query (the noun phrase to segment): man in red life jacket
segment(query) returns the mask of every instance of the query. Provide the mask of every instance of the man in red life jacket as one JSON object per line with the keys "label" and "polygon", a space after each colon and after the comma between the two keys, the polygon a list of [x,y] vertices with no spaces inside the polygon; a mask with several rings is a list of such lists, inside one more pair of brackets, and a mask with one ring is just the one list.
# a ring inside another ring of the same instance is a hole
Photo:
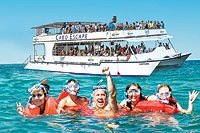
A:
{"label": "man in red life jacket", "polygon": [[60,100],[58,107],[58,111],[63,112],[67,112],[71,110],[72,111],[77,111],[84,107],[87,107],[89,102],[89,100],[88,99],[84,97],[78,96],[77,95],[80,90],[79,84],[76,79],[71,79],[66,82],[66,90],[68,94],[68,95],[64,97],[64,98]]}

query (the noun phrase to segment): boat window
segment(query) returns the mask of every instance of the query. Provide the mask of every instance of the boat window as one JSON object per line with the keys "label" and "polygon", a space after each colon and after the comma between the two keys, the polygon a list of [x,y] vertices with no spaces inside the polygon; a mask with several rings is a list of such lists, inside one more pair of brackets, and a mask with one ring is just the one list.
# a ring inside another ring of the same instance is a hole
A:
{"label": "boat window", "polygon": [[44,44],[38,44],[36,45],[35,46],[35,54],[36,56],[45,55],[45,48]]}
{"label": "boat window", "polygon": [[62,54],[62,56],[66,54],[65,53],[64,51],[66,51],[66,44],[61,44],[63,43],[59,44],[61,43],[57,44],[55,44],[53,48],[52,55],[56,56],[60,56],[58,55]]}
{"label": "boat window", "polygon": [[45,58],[45,45],[43,44],[38,44],[34,45],[34,59],[38,61],[43,61]]}
{"label": "boat window", "polygon": [[[52,55],[55,56],[126,56],[132,54],[139,54],[148,53],[153,51],[157,48],[155,47],[165,47],[166,49],[170,49],[169,44],[169,42],[164,42],[166,41],[162,40],[156,42],[154,41],[148,41],[142,42],[144,41],[138,42],[128,42],[130,43],[122,42],[114,42],[110,43],[106,42],[99,42],[93,43],[95,42],[75,43],[56,43],[53,48]],[[160,46],[157,46],[159,42]]]}

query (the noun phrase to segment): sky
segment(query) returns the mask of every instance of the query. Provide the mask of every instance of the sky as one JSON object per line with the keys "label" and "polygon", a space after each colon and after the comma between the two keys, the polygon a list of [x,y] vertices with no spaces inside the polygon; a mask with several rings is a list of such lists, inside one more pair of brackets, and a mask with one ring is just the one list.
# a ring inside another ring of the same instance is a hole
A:
{"label": "sky", "polygon": [[6,64],[23,63],[26,58],[33,53],[32,37],[35,35],[35,31],[31,29],[32,27],[55,22],[59,22],[86,21],[96,21],[105,23],[109,23],[113,16],[117,16],[117,22],[121,22],[125,23],[126,21],[130,22],[139,21],[147,21],[149,20],[164,21],[166,30],[167,30],[168,34],[174,36],[171,40],[177,52],[191,52],[192,54],[189,58],[189,60],[200,60],[200,25],[200,0],[6,0],[0,2],[0,64]]}

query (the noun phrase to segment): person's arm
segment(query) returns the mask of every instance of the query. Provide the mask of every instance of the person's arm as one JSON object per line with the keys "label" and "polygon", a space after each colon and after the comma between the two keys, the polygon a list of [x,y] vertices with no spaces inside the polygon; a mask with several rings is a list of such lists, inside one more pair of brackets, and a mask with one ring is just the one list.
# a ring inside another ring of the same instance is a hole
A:
{"label": "person's arm", "polygon": [[110,68],[103,68],[102,72],[106,75],[108,87],[109,96],[108,103],[110,107],[111,110],[113,110],[113,112],[117,112],[118,110],[117,100],[116,95],[116,88],[111,76],[109,69]]}
{"label": "person's arm", "polygon": [[125,100],[122,100],[118,107],[121,109],[121,108],[125,108],[126,109],[130,107],[127,107],[127,105],[128,99],[123,99]]}
{"label": "person's arm", "polygon": [[190,91],[189,94],[189,98],[188,105],[188,109],[187,110],[183,109],[179,103],[178,102],[176,103],[177,105],[178,110],[182,113],[189,114],[192,112],[193,107],[193,103],[197,97],[199,93],[198,91],[193,90],[191,95]]}
{"label": "person's arm", "polygon": [[57,111],[59,114],[63,112],[65,110],[63,109],[66,104],[67,100],[67,97],[63,98],[59,103],[57,109]]}

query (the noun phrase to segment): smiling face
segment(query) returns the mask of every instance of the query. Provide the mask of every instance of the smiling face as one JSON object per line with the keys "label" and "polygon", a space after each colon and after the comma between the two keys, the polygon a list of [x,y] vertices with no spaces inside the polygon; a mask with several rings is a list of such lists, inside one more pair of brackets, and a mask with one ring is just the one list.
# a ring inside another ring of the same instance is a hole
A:
{"label": "smiling face", "polygon": [[38,90],[33,90],[31,94],[32,96],[32,102],[38,107],[44,104],[45,100],[45,96],[43,91],[41,90],[43,89],[36,89]]}
{"label": "smiling face", "polygon": [[141,94],[140,89],[138,89],[138,87],[134,85],[131,85],[127,91],[127,98],[133,102],[138,102],[140,99],[140,92]]}
{"label": "smiling face", "polygon": [[101,109],[105,108],[106,104],[107,106],[107,102],[106,98],[107,100],[106,90],[104,89],[96,89],[98,90],[94,90],[94,94],[93,101],[95,105],[96,108],[100,108]]}
{"label": "smiling face", "polygon": [[171,95],[171,93],[168,87],[166,86],[161,86],[163,87],[159,88],[158,94],[160,99],[163,100],[168,100],[168,102]]}

